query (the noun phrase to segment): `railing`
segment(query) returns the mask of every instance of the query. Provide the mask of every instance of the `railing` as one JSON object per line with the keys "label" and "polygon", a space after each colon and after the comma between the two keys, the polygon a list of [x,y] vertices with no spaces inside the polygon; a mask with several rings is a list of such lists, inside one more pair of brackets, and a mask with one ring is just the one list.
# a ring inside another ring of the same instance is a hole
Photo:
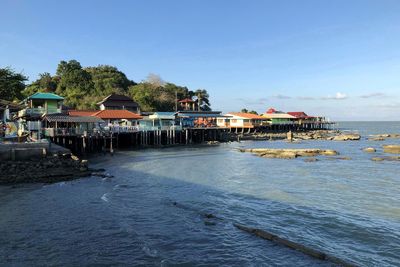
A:
{"label": "railing", "polygon": [[61,108],[27,108],[18,112],[18,114],[20,117],[28,115],[37,115],[48,114],[61,113]]}
{"label": "railing", "polygon": [[103,130],[109,131],[115,133],[128,133],[137,132],[139,131],[139,127],[137,126],[108,126],[103,128],[105,129]]}
{"label": "railing", "polygon": [[182,127],[178,125],[166,126],[155,126],[139,125],[139,131],[147,131],[164,130],[182,130]]}

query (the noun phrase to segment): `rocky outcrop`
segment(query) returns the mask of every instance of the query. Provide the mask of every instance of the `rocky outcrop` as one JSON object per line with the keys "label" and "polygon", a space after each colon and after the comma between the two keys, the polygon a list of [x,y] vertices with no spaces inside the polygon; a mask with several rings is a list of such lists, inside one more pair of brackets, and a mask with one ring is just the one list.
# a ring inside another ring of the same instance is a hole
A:
{"label": "rocky outcrop", "polygon": [[362,137],[358,134],[343,134],[341,135],[335,136],[331,139],[334,141],[347,141],[360,140],[361,138]]}
{"label": "rocky outcrop", "polygon": [[338,152],[333,150],[311,149],[280,149],[260,148],[257,148],[253,149],[239,149],[239,151],[252,153],[258,156],[266,158],[293,159],[299,157],[314,157],[320,155],[329,156],[333,156],[338,155]]}
{"label": "rocky outcrop", "polygon": [[400,145],[384,145],[383,148],[385,153],[400,154]]}

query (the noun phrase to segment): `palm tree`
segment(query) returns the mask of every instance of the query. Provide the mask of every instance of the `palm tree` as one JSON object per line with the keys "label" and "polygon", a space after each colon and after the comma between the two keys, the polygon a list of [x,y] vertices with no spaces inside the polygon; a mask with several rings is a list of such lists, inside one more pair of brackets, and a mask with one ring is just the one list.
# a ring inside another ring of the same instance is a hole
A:
{"label": "palm tree", "polygon": [[198,106],[199,110],[205,111],[209,111],[211,110],[210,106],[209,95],[206,89],[199,89],[194,92],[194,96],[198,97],[197,98]]}

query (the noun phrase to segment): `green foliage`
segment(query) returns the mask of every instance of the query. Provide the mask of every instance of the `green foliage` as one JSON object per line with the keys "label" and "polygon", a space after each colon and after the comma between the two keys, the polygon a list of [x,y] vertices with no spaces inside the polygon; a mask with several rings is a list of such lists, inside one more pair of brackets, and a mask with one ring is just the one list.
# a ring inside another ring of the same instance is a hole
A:
{"label": "green foliage", "polygon": [[21,93],[26,97],[27,97],[37,92],[55,92],[57,88],[58,81],[58,77],[52,77],[48,72],[39,74],[39,78],[35,81],[26,87],[24,91]]}
{"label": "green foliage", "polygon": [[80,63],[75,60],[70,60],[69,62],[63,61],[60,62],[57,69],[57,74],[60,78],[57,87],[56,92],[60,95],[65,97],[65,104],[74,108],[83,109],[88,108],[89,104],[84,101],[86,96],[90,96],[94,91],[94,84],[91,77],[90,73],[85,70],[81,67]]}
{"label": "green foliage", "polygon": [[153,82],[155,79],[149,80],[138,84],[129,88],[129,94],[140,106],[142,111],[174,111],[176,107],[176,99],[193,98],[195,95],[201,102],[201,110],[211,110],[210,107],[209,96],[206,90],[198,90],[195,92],[191,91],[186,87],[176,85],[172,83],[160,83],[159,81]]}
{"label": "green foliage", "polygon": [[258,115],[259,114],[255,111],[254,110],[250,111],[245,108],[244,107],[241,111],[242,113],[246,113]]}
{"label": "green foliage", "polygon": [[100,65],[96,67],[88,67],[84,69],[91,74],[92,80],[94,84],[94,94],[104,97],[113,93],[122,94],[126,94],[128,91],[128,87],[136,84],[136,83],[128,79],[124,73],[120,71],[115,67],[107,65]]}
{"label": "green foliage", "polygon": [[166,82],[159,76],[155,74],[149,74],[146,80],[138,84],[133,81],[128,79],[125,74],[115,67],[107,65],[99,65],[95,67],[90,67],[82,68],[81,64],[75,60],[68,61],[60,61],[56,71],[56,75],[52,76],[48,73],[39,74],[38,79],[30,84],[25,88],[24,82],[28,79],[21,74],[14,73],[10,68],[0,69],[0,98],[11,100],[18,99],[29,96],[37,92],[55,92],[65,98],[65,104],[73,108],[80,109],[93,109],[97,108],[97,103],[107,96],[113,93],[128,95],[132,97],[140,106],[142,111],[174,111],[177,105],[177,100],[186,98],[197,99],[200,106],[201,110],[210,110],[210,104],[208,92],[203,89],[199,89],[194,92],[183,86],[179,86],[172,83]]}
{"label": "green foliage", "polygon": [[24,75],[20,73],[17,73],[9,67],[5,67],[7,68],[0,68],[0,99],[8,100],[11,101],[18,100],[22,99],[22,96],[21,91],[25,89],[25,82],[28,78]]}
{"label": "green foliage", "polygon": [[199,89],[195,91],[194,94],[196,96],[198,103],[199,107],[200,105],[200,110],[205,111],[209,111],[211,110],[210,106],[209,95],[207,91],[208,90],[203,89]]}

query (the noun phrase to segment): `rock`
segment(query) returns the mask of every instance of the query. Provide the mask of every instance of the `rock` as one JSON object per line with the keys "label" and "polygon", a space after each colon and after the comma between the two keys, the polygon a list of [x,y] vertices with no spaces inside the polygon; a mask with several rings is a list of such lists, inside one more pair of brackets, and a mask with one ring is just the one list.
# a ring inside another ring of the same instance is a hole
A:
{"label": "rock", "polygon": [[307,158],[303,160],[306,162],[313,162],[320,161],[316,158]]}
{"label": "rock", "polygon": [[88,166],[88,161],[86,160],[82,160],[80,164],[82,165],[80,166],[85,166],[83,167]]}
{"label": "rock", "polygon": [[385,145],[383,146],[384,152],[389,153],[396,154],[400,154],[400,145]]}
{"label": "rock", "polygon": [[253,153],[261,157],[268,158],[295,159],[293,158],[302,157],[314,157],[318,155],[332,156],[337,155],[339,153],[333,150],[310,149],[277,149],[261,148],[257,148],[255,149],[241,149],[238,151],[244,152],[248,152]]}
{"label": "rock", "polygon": [[367,153],[372,153],[376,152],[376,149],[371,147],[369,147],[362,150]]}
{"label": "rock", "polygon": [[75,161],[79,161],[79,158],[77,156],[73,155],[71,155],[71,159]]}
{"label": "rock", "polygon": [[367,140],[374,141],[384,141],[385,139],[386,138],[377,137],[375,138],[370,138]]}
{"label": "rock", "polygon": [[372,161],[384,161],[384,158],[376,157],[371,158]]}
{"label": "rock", "polygon": [[287,159],[292,159],[297,158],[298,155],[296,153],[292,152],[282,152],[284,153],[280,153],[276,154],[276,158]]}
{"label": "rock", "polygon": [[334,150],[324,150],[323,152],[322,150],[320,154],[322,155],[329,156],[334,156],[338,155],[338,152]]}
{"label": "rock", "polygon": [[344,134],[342,135],[334,136],[333,141],[345,141],[360,140],[361,138],[362,137],[358,134]]}
{"label": "rock", "polygon": [[349,157],[338,157],[335,159],[342,160],[351,160],[351,158]]}

